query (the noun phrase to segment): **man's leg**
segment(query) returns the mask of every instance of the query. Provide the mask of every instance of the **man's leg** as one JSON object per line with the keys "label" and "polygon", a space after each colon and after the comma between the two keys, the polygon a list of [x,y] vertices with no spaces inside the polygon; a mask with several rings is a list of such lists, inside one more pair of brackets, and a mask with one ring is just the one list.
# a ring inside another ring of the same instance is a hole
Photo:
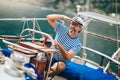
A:
{"label": "man's leg", "polygon": [[48,76],[54,76],[52,75],[58,74],[64,70],[66,66],[64,62],[58,62],[54,63],[50,70],[48,74],[50,75]]}

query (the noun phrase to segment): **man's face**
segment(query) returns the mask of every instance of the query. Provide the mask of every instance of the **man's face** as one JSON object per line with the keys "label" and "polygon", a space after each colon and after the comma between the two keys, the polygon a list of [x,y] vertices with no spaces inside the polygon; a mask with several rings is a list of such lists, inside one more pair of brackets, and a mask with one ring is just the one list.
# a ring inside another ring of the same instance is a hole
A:
{"label": "man's face", "polygon": [[75,22],[76,21],[71,21],[69,31],[71,34],[74,34],[82,31],[82,28],[79,23]]}

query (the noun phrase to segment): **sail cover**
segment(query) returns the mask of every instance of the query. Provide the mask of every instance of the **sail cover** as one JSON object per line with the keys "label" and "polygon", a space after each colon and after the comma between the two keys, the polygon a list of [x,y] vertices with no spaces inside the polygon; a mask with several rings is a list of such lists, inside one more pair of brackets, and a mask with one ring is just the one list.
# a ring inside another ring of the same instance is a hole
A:
{"label": "sail cover", "polygon": [[93,12],[79,12],[79,14],[80,16],[93,18],[99,20],[111,23],[120,25],[120,20],[117,18],[115,18],[103,15]]}
{"label": "sail cover", "polygon": [[66,80],[118,80],[116,77],[109,73],[108,72],[106,73],[103,72],[103,69],[100,68],[96,69],[91,68],[87,66],[74,63],[70,61],[67,63],[67,66],[65,70],[59,75],[62,76],[66,78],[68,79]]}

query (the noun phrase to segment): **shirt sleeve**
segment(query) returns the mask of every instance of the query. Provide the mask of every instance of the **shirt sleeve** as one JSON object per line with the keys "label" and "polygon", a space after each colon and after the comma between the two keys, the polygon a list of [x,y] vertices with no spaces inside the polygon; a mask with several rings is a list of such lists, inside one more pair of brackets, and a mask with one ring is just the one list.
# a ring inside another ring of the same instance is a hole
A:
{"label": "shirt sleeve", "polygon": [[71,49],[76,55],[81,49],[81,46],[83,45],[80,44],[78,45],[77,45]]}
{"label": "shirt sleeve", "polygon": [[56,28],[54,28],[54,30],[57,34],[58,33],[65,30],[66,28],[66,26],[65,26],[61,23],[57,21],[56,22]]}

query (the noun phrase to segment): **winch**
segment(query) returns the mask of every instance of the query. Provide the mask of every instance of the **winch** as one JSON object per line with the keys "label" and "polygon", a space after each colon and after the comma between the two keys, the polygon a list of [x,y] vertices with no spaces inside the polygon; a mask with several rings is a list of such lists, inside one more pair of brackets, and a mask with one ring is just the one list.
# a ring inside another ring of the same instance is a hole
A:
{"label": "winch", "polygon": [[[37,76],[32,68],[27,68],[24,66],[25,60],[25,59],[22,55],[16,54],[12,54],[9,59],[8,57],[5,63],[5,67],[4,71],[8,74],[14,77],[24,77],[25,79],[24,74],[24,72],[29,73],[27,74],[31,75],[35,80]],[[23,80],[24,80],[24,79],[23,78]]]}

